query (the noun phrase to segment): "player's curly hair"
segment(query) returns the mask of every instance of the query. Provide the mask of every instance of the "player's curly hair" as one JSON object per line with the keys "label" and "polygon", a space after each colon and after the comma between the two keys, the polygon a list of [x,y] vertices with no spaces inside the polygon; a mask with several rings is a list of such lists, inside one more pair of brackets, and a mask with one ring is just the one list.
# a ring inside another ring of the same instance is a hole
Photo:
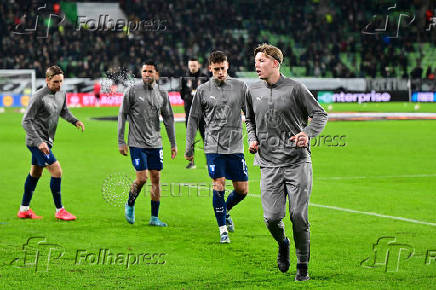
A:
{"label": "player's curly hair", "polygon": [[225,61],[227,61],[227,57],[225,53],[221,51],[215,51],[211,53],[208,59],[209,63],[209,65],[213,63],[221,63]]}
{"label": "player's curly hair", "polygon": [[53,78],[56,75],[64,74],[63,70],[58,66],[55,65],[50,67],[46,70],[46,78],[49,79]]}
{"label": "player's curly hair", "polygon": [[261,52],[267,55],[268,56],[270,56],[279,62],[280,65],[283,61],[283,55],[282,51],[278,48],[274,46],[267,43],[264,43],[259,45],[255,48],[254,52],[254,56],[256,56],[257,53]]}

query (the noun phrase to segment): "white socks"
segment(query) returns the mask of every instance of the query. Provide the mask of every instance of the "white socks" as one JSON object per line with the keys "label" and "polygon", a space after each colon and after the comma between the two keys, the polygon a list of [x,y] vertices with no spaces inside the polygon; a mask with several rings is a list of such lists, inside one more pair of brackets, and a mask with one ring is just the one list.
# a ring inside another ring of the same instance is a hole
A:
{"label": "white socks", "polygon": [[29,210],[30,207],[28,206],[22,206],[21,204],[20,208],[20,212],[24,212]]}
{"label": "white socks", "polygon": [[[28,206],[20,206],[20,209],[18,209],[22,212],[28,211],[30,207]],[[56,213],[60,211],[62,209],[63,209],[63,207],[58,209],[57,207],[56,209]]]}
{"label": "white socks", "polygon": [[224,232],[228,232],[227,227],[226,225],[219,227],[220,235],[224,233]]}

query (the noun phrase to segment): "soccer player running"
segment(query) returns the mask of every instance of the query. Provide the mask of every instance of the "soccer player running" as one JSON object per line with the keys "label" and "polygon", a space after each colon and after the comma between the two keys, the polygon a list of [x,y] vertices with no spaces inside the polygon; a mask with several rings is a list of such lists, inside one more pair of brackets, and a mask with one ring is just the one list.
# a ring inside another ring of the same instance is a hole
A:
{"label": "soccer player running", "polygon": [[[184,102],[185,118],[185,124],[187,127],[189,116],[190,110],[192,105],[192,101],[198,87],[198,86],[207,81],[208,77],[200,72],[200,64],[197,58],[191,57],[188,62],[188,67],[189,71],[187,75],[182,80],[180,93],[181,97]],[[202,139],[204,140],[204,120],[200,118],[198,128]],[[195,169],[194,157],[185,168],[187,169]]]}
{"label": "soccer player running", "polygon": [[54,139],[59,117],[61,117],[83,131],[85,128],[83,123],[73,116],[66,106],[66,92],[60,90],[64,79],[63,71],[57,66],[50,66],[46,72],[46,86],[35,92],[30,100],[29,104],[23,117],[22,125],[26,132],[26,145],[32,154],[32,164],[30,172],[25,180],[24,192],[20,208],[17,217],[22,218],[38,219],[42,217],[35,214],[29,206],[33,193],[45,167],[51,174],[50,187],[56,209],[55,218],[69,221],[77,218],[63,208],[61,197],[61,181],[62,171],[61,166],[53,154],[52,150]]}
{"label": "soccer player running", "polygon": [[[161,115],[164,123],[171,146],[171,158],[175,159],[177,152],[175,137],[174,115],[169,100],[167,92],[159,90],[157,83],[156,85],[157,67],[153,62],[148,61],[143,64],[141,70],[142,82],[133,86],[127,90],[124,96],[122,105],[120,107],[118,118],[118,140],[119,152],[123,155],[127,156],[129,149],[132,163],[136,171],[136,178],[132,184],[129,193],[129,197],[125,206],[125,217],[127,221],[132,224],[135,222],[135,202],[144,184],[146,183],[149,172],[152,185],[151,188],[151,218],[149,224],[153,226],[165,227],[168,225],[161,221],[158,216],[160,204],[160,172],[163,168],[163,154],[159,115]],[[126,145],[124,137],[126,119],[129,123],[128,146]]]}
{"label": "soccer player running", "polygon": [[[282,219],[285,218],[286,196],[289,200],[290,219],[293,225],[293,236],[295,244],[297,263],[296,281],[304,281],[310,279],[307,272],[310,253],[310,237],[308,217],[308,206],[312,185],[312,173],[310,145],[310,138],[314,137],[321,133],[327,122],[327,114],[304,85],[298,82],[283,76],[279,70],[284,57],[281,50],[269,44],[262,44],[255,49],[255,68],[260,80],[250,85],[247,90],[246,99],[247,112],[246,121],[250,153],[255,153],[255,165],[259,165],[261,170],[261,200],[264,213],[264,219],[267,227],[273,237],[278,243],[278,268],[283,272],[288,271],[290,264],[290,241],[286,236]],[[308,118],[312,119],[308,125]]]}
{"label": "soccer player running", "polygon": [[[234,232],[234,226],[229,211],[247,196],[248,188],[248,175],[244,155],[241,110],[245,111],[245,103],[244,98],[247,85],[241,81],[228,77],[227,72],[229,65],[226,55],[220,51],[210,53],[209,60],[209,70],[213,73],[213,78],[199,86],[194,97],[189,116],[187,128],[185,158],[190,161],[193,159],[195,137],[199,121],[204,118],[205,124],[205,130],[204,149],[208,165],[209,175],[213,181],[213,206],[220,233],[220,243],[231,243],[227,231]],[[234,189],[225,202],[225,185],[226,179],[232,180]]]}

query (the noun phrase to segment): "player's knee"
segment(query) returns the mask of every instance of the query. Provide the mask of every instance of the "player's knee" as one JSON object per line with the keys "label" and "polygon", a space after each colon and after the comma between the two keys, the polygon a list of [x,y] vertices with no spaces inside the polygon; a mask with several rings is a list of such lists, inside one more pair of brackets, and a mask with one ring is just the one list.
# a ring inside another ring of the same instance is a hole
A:
{"label": "player's knee", "polygon": [[217,191],[224,191],[225,189],[225,181],[217,180],[216,179],[213,183],[213,189]]}
{"label": "player's knee", "polygon": [[268,228],[272,226],[278,226],[282,224],[282,218],[278,218],[277,216],[271,216],[269,217],[264,217],[264,221],[266,225]]}
{"label": "player's knee", "polygon": [[61,166],[59,162],[60,161],[56,161],[56,162],[48,166],[48,168],[52,177],[58,178],[62,177],[62,171]]}
{"label": "player's knee", "polygon": [[225,191],[225,186],[224,186],[220,184],[214,184],[213,190],[214,189],[216,191]]}
{"label": "player's knee", "polygon": [[160,182],[152,182],[151,188],[152,192],[160,192]]}
{"label": "player's knee", "polygon": [[160,180],[160,171],[154,170],[150,170],[150,179],[153,184],[159,184]]}
{"label": "player's knee", "polygon": [[239,185],[235,190],[238,194],[245,195],[247,195],[248,191],[248,184],[243,184],[245,185]]}
{"label": "player's knee", "polygon": [[307,219],[307,214],[301,211],[298,211],[291,214],[291,221],[293,225],[293,229],[298,232],[308,230],[309,226],[308,217]]}
{"label": "player's knee", "polygon": [[153,186],[159,186],[160,182],[160,176],[150,176],[151,182]]}
{"label": "player's knee", "polygon": [[136,182],[137,180],[137,184],[140,186],[142,186],[146,183],[147,179],[147,176],[138,176]]}
{"label": "player's knee", "polygon": [[36,172],[38,173],[32,172],[29,174],[34,178],[40,178],[42,176],[42,172]]}
{"label": "player's knee", "polygon": [[43,168],[41,167],[32,166],[30,173],[31,176],[35,178],[39,178],[41,177],[43,172]]}

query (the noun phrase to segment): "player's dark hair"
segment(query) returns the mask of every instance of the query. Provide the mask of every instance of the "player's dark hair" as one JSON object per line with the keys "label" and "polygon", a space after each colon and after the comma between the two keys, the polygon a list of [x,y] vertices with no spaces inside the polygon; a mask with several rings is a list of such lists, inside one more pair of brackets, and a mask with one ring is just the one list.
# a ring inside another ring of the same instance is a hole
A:
{"label": "player's dark hair", "polygon": [[191,57],[187,60],[190,61],[199,61],[197,57]]}
{"label": "player's dark hair", "polygon": [[264,43],[260,45],[254,50],[254,55],[255,57],[257,53],[261,52],[267,55],[268,56],[270,56],[279,62],[280,65],[283,61],[283,55],[282,51],[278,48],[272,45],[265,43]]}
{"label": "player's dark hair", "polygon": [[64,74],[61,68],[60,67],[55,65],[48,68],[46,72],[46,78],[49,79],[53,78],[55,75],[59,75]]}
{"label": "player's dark hair", "polygon": [[225,53],[221,51],[215,51],[211,53],[208,59],[209,63],[209,65],[213,63],[220,63],[226,61],[227,61],[227,57]]}
{"label": "player's dark hair", "polygon": [[[157,72],[159,71],[157,66],[153,61],[149,60],[148,60],[144,62],[142,66],[147,65],[154,66],[154,67]],[[142,68],[141,69],[142,71]]]}

